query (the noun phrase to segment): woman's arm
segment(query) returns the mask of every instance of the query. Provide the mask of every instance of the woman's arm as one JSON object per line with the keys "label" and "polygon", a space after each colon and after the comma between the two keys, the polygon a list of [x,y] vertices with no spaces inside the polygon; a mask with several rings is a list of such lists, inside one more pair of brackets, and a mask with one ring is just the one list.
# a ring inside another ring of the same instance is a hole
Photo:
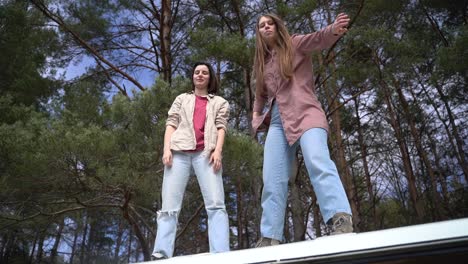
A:
{"label": "woman's arm", "polygon": [[257,131],[261,130],[264,128],[262,116],[264,114],[263,111],[268,100],[268,95],[266,89],[265,83],[264,82],[262,89],[259,89],[262,91],[256,91],[256,94],[253,107],[252,119],[251,123],[253,136],[255,137]]}
{"label": "woman's arm", "polygon": [[222,151],[224,143],[226,131],[222,128],[221,128],[217,130],[217,139],[216,146],[210,157],[210,161],[213,165],[214,171],[217,172],[222,166]]}
{"label": "woman's arm", "polygon": [[171,106],[168,112],[168,116],[166,122],[166,126],[172,126],[176,129],[179,125],[180,121],[180,110],[182,106],[183,102],[182,103],[184,94],[177,96]]}
{"label": "woman's arm", "polygon": [[225,136],[227,129],[227,124],[229,117],[229,103],[224,99],[219,109],[216,114],[215,123],[217,130],[217,139],[215,148],[210,157],[210,163],[213,163],[213,167],[216,173],[222,166],[222,151],[224,143]]}
{"label": "woman's arm", "polygon": [[[256,111],[258,115],[262,115],[261,114],[266,103],[268,99],[268,95],[266,89],[264,81],[263,84],[261,88],[257,88],[255,95],[253,106],[253,110],[254,116],[252,117],[255,117],[255,113]],[[252,84],[252,87],[255,87],[256,83],[256,81],[255,80]]]}
{"label": "woman's arm", "polygon": [[174,132],[176,129],[176,128],[170,125],[167,125],[166,128],[164,138],[164,145],[162,161],[164,165],[168,166],[172,166],[172,152],[170,147],[170,143],[171,137]]}
{"label": "woman's arm", "polygon": [[222,99],[223,101],[220,106],[216,113],[215,120],[215,125],[217,129],[221,129],[221,128],[227,131],[227,124],[229,117],[230,111],[229,107],[229,103],[226,100]]}
{"label": "woman's arm", "polygon": [[182,95],[178,95],[172,104],[168,112],[168,117],[166,121],[166,128],[164,138],[164,144],[162,161],[164,165],[168,166],[172,166],[172,153],[170,143],[171,137],[172,135],[179,125],[180,119],[180,110],[182,103]]}
{"label": "woman's arm", "polygon": [[343,13],[340,13],[332,24],[318,31],[309,34],[301,35],[293,35],[292,38],[293,44],[297,50],[303,53],[309,53],[315,50],[322,50],[328,48],[334,44],[341,36],[347,32],[347,27],[350,21],[349,16]]}

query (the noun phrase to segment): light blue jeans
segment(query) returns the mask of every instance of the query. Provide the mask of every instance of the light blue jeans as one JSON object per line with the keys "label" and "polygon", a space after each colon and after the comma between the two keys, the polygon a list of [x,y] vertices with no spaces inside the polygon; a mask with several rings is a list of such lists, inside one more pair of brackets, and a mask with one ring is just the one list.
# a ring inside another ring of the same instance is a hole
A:
{"label": "light blue jeans", "polygon": [[315,128],[307,130],[300,138],[300,139],[290,147],[286,139],[278,109],[276,102],[272,108],[271,121],[264,148],[263,180],[264,184],[262,196],[262,204],[261,233],[262,237],[272,238],[278,240],[283,240],[283,232],[285,216],[285,212],[288,195],[288,180],[291,173],[291,167],[298,146],[300,143],[305,164],[319,204],[321,213],[326,223],[335,213],[342,212],[351,214],[350,206],[346,194],[334,163],[330,158],[327,142],[327,130],[320,128]]}
{"label": "light blue jeans", "polygon": [[208,229],[210,253],[229,251],[229,228],[228,215],[225,208],[223,183],[222,176],[222,169],[215,173],[211,164],[209,164],[209,157],[204,152],[185,152],[173,151],[173,163],[171,167],[165,166],[162,188],[162,208],[157,214],[157,233],[153,253],[160,252],[168,257],[172,257],[174,252],[174,246],[178,221],[178,216],[181,209],[184,194],[190,175],[192,167],[198,180],[208,217]]}

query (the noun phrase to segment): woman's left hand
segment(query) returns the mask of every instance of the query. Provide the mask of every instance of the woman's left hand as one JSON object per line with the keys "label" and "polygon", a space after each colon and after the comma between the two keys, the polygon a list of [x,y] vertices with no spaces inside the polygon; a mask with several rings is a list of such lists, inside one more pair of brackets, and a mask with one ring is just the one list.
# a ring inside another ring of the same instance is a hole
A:
{"label": "woman's left hand", "polygon": [[210,164],[213,164],[213,168],[215,172],[219,171],[221,169],[222,165],[222,156],[221,152],[214,150],[216,151],[213,151],[210,157]]}
{"label": "woman's left hand", "polygon": [[342,35],[348,31],[347,27],[349,24],[350,19],[348,15],[344,13],[340,13],[337,17],[332,25],[332,33],[336,35]]}

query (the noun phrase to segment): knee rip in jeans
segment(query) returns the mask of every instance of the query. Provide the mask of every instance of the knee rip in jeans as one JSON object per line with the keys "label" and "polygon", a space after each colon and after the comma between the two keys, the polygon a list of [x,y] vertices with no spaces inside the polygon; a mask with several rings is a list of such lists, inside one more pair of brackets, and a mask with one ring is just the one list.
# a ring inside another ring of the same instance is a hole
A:
{"label": "knee rip in jeans", "polygon": [[206,207],[206,210],[209,211],[225,210],[225,206],[209,206],[211,207]]}
{"label": "knee rip in jeans", "polygon": [[163,211],[159,210],[161,211],[157,211],[157,218],[159,218],[165,216],[173,216],[178,217],[179,211]]}

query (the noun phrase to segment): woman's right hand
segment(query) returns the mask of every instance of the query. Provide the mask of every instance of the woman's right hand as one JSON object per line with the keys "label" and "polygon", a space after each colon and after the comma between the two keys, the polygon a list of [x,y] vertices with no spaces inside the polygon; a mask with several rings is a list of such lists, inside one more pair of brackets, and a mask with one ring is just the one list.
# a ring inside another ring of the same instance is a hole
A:
{"label": "woman's right hand", "polygon": [[258,112],[253,112],[252,120],[253,119],[255,119],[259,117],[260,115],[260,113]]}
{"label": "woman's right hand", "polygon": [[350,20],[349,16],[348,15],[344,13],[340,13],[337,17],[332,25],[332,33],[336,35],[341,35],[345,34],[348,30],[347,28],[349,24]]}
{"label": "woman's right hand", "polygon": [[172,152],[169,148],[169,150],[164,150],[163,157],[162,156],[162,161],[165,166],[172,166],[172,160],[173,160],[172,156]]}

